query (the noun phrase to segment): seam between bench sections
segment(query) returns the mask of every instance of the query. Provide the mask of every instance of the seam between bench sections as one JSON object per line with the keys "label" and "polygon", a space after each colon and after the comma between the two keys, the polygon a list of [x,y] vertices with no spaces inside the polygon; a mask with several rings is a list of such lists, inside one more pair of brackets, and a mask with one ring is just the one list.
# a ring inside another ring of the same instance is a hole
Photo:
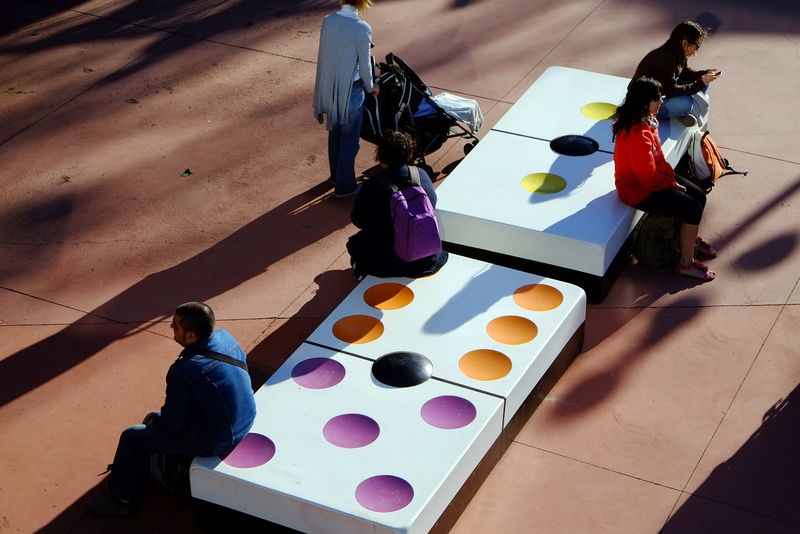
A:
{"label": "seam between bench sections", "polygon": [[[503,409],[505,414],[505,407],[506,397],[498,394],[455,382],[442,378],[431,376],[431,379],[465,389],[497,398],[503,400]],[[374,363],[377,360],[367,357],[366,357],[350,352],[308,340],[304,340],[303,343],[305,343],[322,348],[354,357]]]}
{"label": "seam between bench sections", "polygon": [[[492,131],[511,135],[543,141],[549,143],[553,140],[538,137],[519,133],[502,130],[498,129],[492,128],[489,130]],[[614,155],[612,151],[608,151],[598,148],[597,152],[602,152],[608,154]]]}

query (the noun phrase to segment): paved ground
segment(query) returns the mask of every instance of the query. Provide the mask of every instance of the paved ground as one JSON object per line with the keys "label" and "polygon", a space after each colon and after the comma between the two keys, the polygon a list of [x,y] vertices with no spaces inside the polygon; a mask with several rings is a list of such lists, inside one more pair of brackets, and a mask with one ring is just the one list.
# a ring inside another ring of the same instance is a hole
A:
{"label": "paved ground", "polygon": [[[154,493],[138,518],[103,522],[83,514],[84,497],[100,488],[120,431],[162,402],[164,372],[178,352],[167,327],[172,308],[186,300],[207,300],[248,351],[258,379],[263,380],[354,286],[344,249],[351,201],[333,199],[327,186],[325,133],[313,119],[310,106],[320,20],[336,3],[322,0],[97,0],[5,3],[0,14],[0,532],[197,532],[187,498]],[[800,343],[800,251],[798,241],[800,99],[800,8],[790,0],[570,0],[379,0],[366,19],[373,25],[377,56],[393,50],[407,60],[433,88],[478,98],[490,127],[545,68],[558,64],[628,77],[642,54],[661,43],[677,21],[692,17],[717,30],[691,64],[725,70],[715,87],[712,132],[732,162],[752,170],[749,176],[725,179],[710,197],[702,234],[724,251],[714,263],[719,279],[699,286],[665,272],[628,266],[604,304],[589,307],[585,350],[527,424],[456,524],[453,532],[800,532],[800,426]],[[462,154],[461,147],[452,141],[429,159],[441,179]],[[361,171],[373,164],[367,147],[357,162]]]}

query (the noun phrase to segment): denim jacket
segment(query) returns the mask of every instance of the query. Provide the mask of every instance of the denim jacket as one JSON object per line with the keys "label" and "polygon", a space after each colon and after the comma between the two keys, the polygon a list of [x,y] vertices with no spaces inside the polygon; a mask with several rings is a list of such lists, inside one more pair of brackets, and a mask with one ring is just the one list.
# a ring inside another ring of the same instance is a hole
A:
{"label": "denim jacket", "polygon": [[196,447],[199,454],[211,456],[226,454],[248,433],[254,421],[256,410],[250,378],[245,370],[230,364],[197,354],[198,350],[209,349],[246,362],[246,355],[230,333],[220,328],[207,338],[196,342],[184,349],[179,357],[169,368],[166,379],[166,398],[157,422],[168,431],[181,434],[186,443]]}

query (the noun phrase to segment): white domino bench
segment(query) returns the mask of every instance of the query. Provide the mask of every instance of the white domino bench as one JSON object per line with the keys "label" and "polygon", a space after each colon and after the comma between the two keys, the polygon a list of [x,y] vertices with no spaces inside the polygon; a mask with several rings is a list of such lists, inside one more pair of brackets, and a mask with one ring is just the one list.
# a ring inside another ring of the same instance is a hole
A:
{"label": "white domino bench", "polygon": [[[625,95],[629,79],[562,67],[549,67],[497,123],[437,189],[437,212],[446,248],[457,253],[571,282],[585,289],[591,302],[602,300],[627,258],[624,244],[642,213],[619,202],[614,185],[613,147],[610,117]],[[666,159],[674,166],[686,150],[688,139],[685,128],[675,120],[661,122],[660,134]],[[593,152],[587,155],[563,155],[550,147],[566,136],[581,136],[567,147],[590,148]]]}
{"label": "white domino bench", "polygon": [[348,534],[382,532],[422,533],[449,529],[506,446],[552,384],[581,350],[587,300],[582,289],[567,283],[453,255],[443,269],[434,276],[416,279],[366,277],[255,395],[259,414],[247,438],[226,458],[196,458],[190,470],[192,496],[304,532]]}

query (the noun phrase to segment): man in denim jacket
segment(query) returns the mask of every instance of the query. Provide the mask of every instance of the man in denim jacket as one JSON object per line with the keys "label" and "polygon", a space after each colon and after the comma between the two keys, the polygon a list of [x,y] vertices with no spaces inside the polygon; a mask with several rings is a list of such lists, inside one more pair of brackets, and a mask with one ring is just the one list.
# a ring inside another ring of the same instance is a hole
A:
{"label": "man in denim jacket", "polygon": [[253,423],[256,411],[250,379],[246,370],[246,355],[231,334],[224,330],[214,330],[215,315],[208,305],[196,301],[180,305],[176,310],[171,324],[175,341],[185,348],[169,369],[166,378],[166,398],[160,412],[148,415],[143,424],[130,427],[122,433],[111,469],[108,495],[87,501],[87,510],[100,516],[131,515],[136,511],[140,486],[148,473],[151,453],[161,453],[186,457],[224,455],[231,451],[247,434]]}

